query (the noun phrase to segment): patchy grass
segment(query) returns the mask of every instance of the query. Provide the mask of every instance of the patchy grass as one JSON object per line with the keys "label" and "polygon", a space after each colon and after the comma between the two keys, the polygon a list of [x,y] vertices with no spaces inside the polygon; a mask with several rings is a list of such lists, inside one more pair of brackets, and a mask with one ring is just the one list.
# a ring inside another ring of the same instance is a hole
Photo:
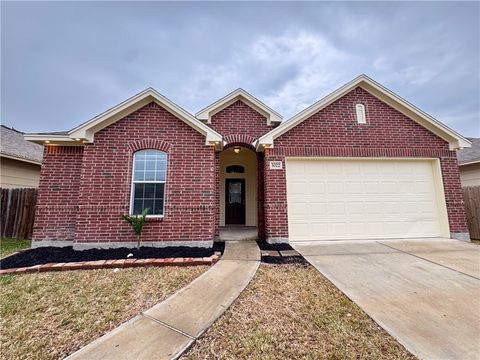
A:
{"label": "patchy grass", "polygon": [[473,244],[480,245],[480,239],[471,239],[471,241]]}
{"label": "patchy grass", "polygon": [[30,248],[31,244],[31,240],[23,240],[4,238],[0,238],[0,258],[2,258],[11,254],[18,251]]}
{"label": "patchy grass", "polygon": [[261,265],[253,281],[233,305],[198,341],[185,356],[186,359],[365,359],[411,359],[415,358],[325,278],[312,266],[296,265]]}
{"label": "patchy grass", "polygon": [[0,276],[0,346],[2,359],[56,359],[63,358],[103,334],[167,297],[178,289],[188,284],[209,268],[204,266],[176,267],[122,269],[116,273],[113,269],[31,274],[16,276]]}

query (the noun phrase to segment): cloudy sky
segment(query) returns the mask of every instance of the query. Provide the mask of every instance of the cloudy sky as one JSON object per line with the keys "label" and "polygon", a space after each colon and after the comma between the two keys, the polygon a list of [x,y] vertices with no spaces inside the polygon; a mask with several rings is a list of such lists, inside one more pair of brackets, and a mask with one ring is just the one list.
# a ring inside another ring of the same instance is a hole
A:
{"label": "cloudy sky", "polygon": [[150,86],[193,113],[238,87],[242,87],[282,114],[286,119],[360,74],[365,73],[465,136],[480,136],[480,3],[419,2],[391,3],[384,2],[346,3],[238,3],[85,2],[1,2],[1,122],[27,132],[67,130]]}

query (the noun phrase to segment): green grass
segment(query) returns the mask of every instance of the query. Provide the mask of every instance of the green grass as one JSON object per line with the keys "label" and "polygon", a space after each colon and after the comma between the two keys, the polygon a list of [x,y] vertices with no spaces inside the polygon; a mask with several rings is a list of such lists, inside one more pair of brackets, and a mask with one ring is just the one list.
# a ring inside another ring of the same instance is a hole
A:
{"label": "green grass", "polygon": [[62,359],[83,346],[166,298],[179,289],[185,286],[209,268],[205,266],[187,266],[185,267],[151,267],[114,270],[110,269],[37,273],[33,274],[0,276],[0,359],[18,359],[47,360]]}
{"label": "green grass", "polygon": [[315,269],[311,266],[293,265],[281,265],[275,266],[262,264],[252,281],[238,299],[214,325],[204,333],[181,360],[216,359],[250,359],[254,360],[313,359],[337,360],[342,359],[380,359],[415,360],[414,356],[410,353]]}
{"label": "green grass", "polygon": [[21,240],[17,239],[1,238],[0,241],[0,258],[2,258],[11,254],[18,251],[30,248],[31,244],[31,240]]}

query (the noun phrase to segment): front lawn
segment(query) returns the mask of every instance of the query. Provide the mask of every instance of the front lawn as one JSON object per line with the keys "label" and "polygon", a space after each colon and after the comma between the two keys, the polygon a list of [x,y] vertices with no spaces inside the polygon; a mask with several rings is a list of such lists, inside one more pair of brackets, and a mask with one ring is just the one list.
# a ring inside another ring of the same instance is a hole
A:
{"label": "front lawn", "polygon": [[187,267],[138,268],[114,270],[112,269],[50,273],[43,273],[0,277],[0,346],[2,359],[58,359],[64,357],[172,294],[209,268],[205,266]]}
{"label": "front lawn", "polygon": [[266,265],[262,264],[252,282],[233,305],[199,340],[184,357],[188,359],[367,359],[411,359],[415,358],[315,269],[309,265]]}
{"label": "front lawn", "polygon": [[21,240],[4,238],[0,238],[0,258],[7,256],[12,253],[22,250],[30,248],[31,244],[31,240]]}

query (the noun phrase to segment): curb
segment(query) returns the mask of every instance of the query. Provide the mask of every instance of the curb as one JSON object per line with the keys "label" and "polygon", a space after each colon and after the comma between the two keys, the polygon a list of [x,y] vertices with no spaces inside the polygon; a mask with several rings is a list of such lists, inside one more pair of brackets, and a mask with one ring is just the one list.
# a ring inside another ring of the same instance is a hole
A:
{"label": "curb", "polygon": [[83,270],[122,268],[144,267],[151,266],[157,267],[166,266],[184,266],[207,265],[215,264],[220,258],[221,254],[217,252],[209,257],[197,258],[170,258],[130,259],[87,261],[79,262],[57,263],[50,263],[25,267],[6,269],[0,270],[0,275],[4,275],[21,274],[43,272],[58,271]]}

